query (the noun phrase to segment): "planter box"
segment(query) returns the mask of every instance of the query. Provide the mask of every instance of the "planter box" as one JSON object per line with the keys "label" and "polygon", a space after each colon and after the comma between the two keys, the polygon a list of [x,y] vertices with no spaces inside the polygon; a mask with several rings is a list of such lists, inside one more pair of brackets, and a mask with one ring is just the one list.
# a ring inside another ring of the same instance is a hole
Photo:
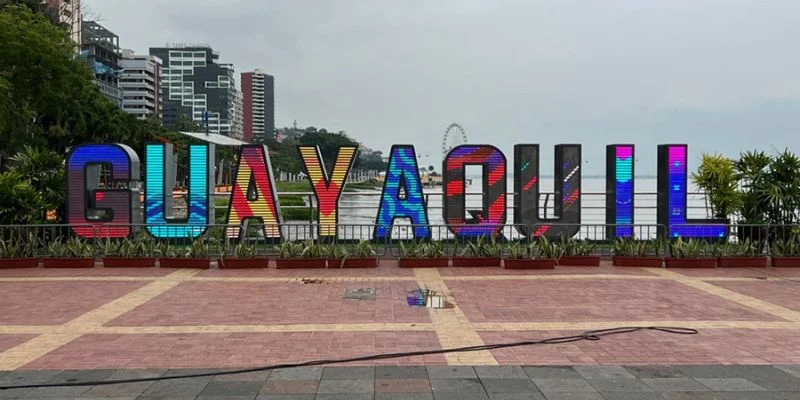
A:
{"label": "planter box", "polygon": [[155,267],[155,258],[139,257],[125,258],[127,257],[103,257],[103,266],[106,268],[150,268]]}
{"label": "planter box", "polygon": [[263,258],[230,258],[218,259],[218,268],[223,269],[241,269],[264,268],[268,268],[269,259],[261,257]]}
{"label": "planter box", "polygon": [[666,258],[666,268],[715,268],[718,261],[714,258]]}
{"label": "planter box", "polygon": [[440,268],[449,266],[449,259],[446,257],[438,257],[436,258],[399,258],[398,263],[399,267],[406,268]]}
{"label": "planter box", "polygon": [[662,265],[662,259],[659,257],[649,257],[627,256],[612,256],[612,263],[614,266],[629,267],[637,267],[660,268]]}
{"label": "planter box", "polygon": [[506,269],[554,269],[556,264],[556,259],[505,259],[504,264]]}
{"label": "planter box", "polygon": [[768,262],[767,257],[719,257],[718,262],[718,267],[734,267],[757,268],[762,268],[767,267]]}
{"label": "planter box", "polygon": [[326,260],[321,258],[317,259],[311,258],[294,258],[292,259],[276,259],[276,267],[279,269],[297,269],[320,268],[326,268]]}
{"label": "planter box", "polygon": [[44,268],[93,268],[95,263],[95,258],[42,258],[42,264]]}
{"label": "planter box", "polygon": [[162,268],[176,268],[199,269],[209,269],[209,264],[210,260],[206,258],[159,258],[159,266]]}
{"label": "planter box", "polygon": [[500,267],[503,260],[499,257],[452,257],[452,267]]}
{"label": "planter box", "polygon": [[38,268],[38,258],[11,258],[9,259],[0,259],[0,269],[23,268]]}
{"label": "planter box", "polygon": [[600,256],[563,256],[558,260],[557,264],[561,266],[600,266]]}
{"label": "planter box", "polygon": [[800,257],[772,257],[771,261],[773,267],[785,267],[789,268],[800,267]]}
{"label": "planter box", "polygon": [[330,268],[377,268],[378,262],[377,257],[363,258],[358,258],[355,257],[351,258],[345,258],[342,265],[342,259],[327,259],[327,267]]}

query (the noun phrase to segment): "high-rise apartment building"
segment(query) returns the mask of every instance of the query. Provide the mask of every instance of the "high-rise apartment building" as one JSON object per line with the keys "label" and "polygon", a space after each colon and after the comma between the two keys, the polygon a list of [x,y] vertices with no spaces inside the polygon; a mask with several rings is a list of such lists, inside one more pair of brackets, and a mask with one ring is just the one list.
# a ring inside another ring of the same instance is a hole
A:
{"label": "high-rise apartment building", "polygon": [[163,60],[162,96],[163,104],[163,122],[165,126],[172,126],[183,116],[205,126],[205,113],[207,113],[208,131],[230,136],[234,128],[235,120],[235,107],[236,85],[233,64],[219,64],[219,54],[206,44],[174,44],[158,48],[150,48],[150,55],[158,57]]}
{"label": "high-rise apartment building", "polygon": [[243,98],[243,130],[244,135],[243,140],[249,142],[255,137],[274,137],[274,77],[256,69],[256,71],[241,73],[241,83]]}
{"label": "high-rise apartment building", "polygon": [[122,107],[124,111],[134,115],[139,119],[144,119],[153,116],[160,120],[163,116],[163,110],[161,97],[162,67],[162,60],[156,56],[135,54],[133,50],[123,49],[120,64],[122,70],[119,77],[119,86],[122,91]]}
{"label": "high-rise apartment building", "polygon": [[60,24],[68,33],[73,42],[77,45],[81,43],[82,23],[81,4],[81,0],[45,0],[41,1],[46,5],[48,11],[52,13]]}
{"label": "high-rise apartment building", "polygon": [[234,125],[232,131],[231,136],[242,141],[243,137],[243,93],[237,89],[235,99]]}
{"label": "high-rise apartment building", "polygon": [[120,58],[119,37],[95,21],[83,21],[81,39],[81,55],[92,70],[95,76],[94,80],[103,95],[115,104],[121,107],[122,99],[122,93],[118,85],[120,68],[119,62]]}

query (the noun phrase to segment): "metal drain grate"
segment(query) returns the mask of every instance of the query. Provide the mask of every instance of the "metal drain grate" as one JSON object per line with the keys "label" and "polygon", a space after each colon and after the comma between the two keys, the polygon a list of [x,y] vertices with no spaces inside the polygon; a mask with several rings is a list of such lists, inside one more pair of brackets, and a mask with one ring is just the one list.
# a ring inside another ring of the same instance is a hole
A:
{"label": "metal drain grate", "polygon": [[345,298],[349,299],[366,300],[374,300],[376,291],[374,288],[359,288],[357,289],[347,289],[345,293]]}

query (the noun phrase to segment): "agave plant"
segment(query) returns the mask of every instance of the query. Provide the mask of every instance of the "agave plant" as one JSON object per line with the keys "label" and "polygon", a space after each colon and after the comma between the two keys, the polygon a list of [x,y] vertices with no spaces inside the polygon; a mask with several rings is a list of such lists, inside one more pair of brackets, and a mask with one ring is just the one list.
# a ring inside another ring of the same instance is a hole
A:
{"label": "agave plant", "polygon": [[561,241],[558,245],[563,248],[564,252],[563,256],[579,256],[589,256],[594,254],[596,248],[596,244],[589,242],[585,240],[579,240],[571,238],[562,237]]}
{"label": "agave plant", "polygon": [[706,242],[694,239],[690,239],[685,241],[680,237],[671,244],[671,257],[684,259],[691,258],[704,258],[713,256],[714,248],[706,243]]}
{"label": "agave plant", "polygon": [[632,237],[628,238],[618,238],[613,241],[612,246],[613,253],[617,256],[638,257],[648,257],[657,256],[663,253],[663,241],[659,239],[653,240],[638,240]]}
{"label": "agave plant", "polygon": [[209,254],[209,245],[205,237],[201,236],[193,240],[190,246],[184,254],[184,258],[208,258]]}
{"label": "agave plant", "polygon": [[777,239],[772,242],[770,248],[772,255],[778,257],[800,257],[800,236],[793,235],[786,239]]}
{"label": "agave plant", "polygon": [[408,258],[437,258],[445,256],[445,250],[443,244],[437,241],[433,241],[425,240],[427,241],[413,242],[400,242],[400,248],[402,256]]}
{"label": "agave plant", "polygon": [[[249,259],[256,258],[258,254],[258,249],[256,244],[251,244],[246,241],[242,241],[236,245],[232,247],[231,253],[235,258],[240,259]],[[223,257],[228,254],[227,252],[223,253]]]}
{"label": "agave plant", "polygon": [[0,239],[0,259],[23,258],[31,258],[35,256],[38,241],[35,238],[31,233],[28,238],[24,239],[21,237],[11,237],[7,239]]}
{"label": "agave plant", "polygon": [[276,250],[278,250],[278,257],[282,259],[300,258],[304,256],[305,247],[304,243],[298,241],[292,242],[286,241],[288,242],[283,242],[278,246],[276,246]]}
{"label": "agave plant", "polygon": [[565,249],[557,243],[552,242],[542,235],[529,245],[529,250],[533,259],[559,259],[564,255]]}
{"label": "agave plant", "polygon": [[356,258],[369,258],[377,256],[373,249],[372,244],[368,241],[362,240],[354,247],[353,252]]}
{"label": "agave plant", "polygon": [[502,248],[497,242],[495,238],[491,237],[482,236],[472,241],[466,243],[466,247],[458,254],[463,257],[467,256],[476,257],[499,257],[502,250]]}
{"label": "agave plant", "polygon": [[736,243],[730,242],[717,246],[716,250],[716,254],[723,257],[754,257],[759,255],[760,250],[759,246],[748,238],[743,241]]}
{"label": "agave plant", "polygon": [[95,256],[95,248],[89,243],[84,240],[77,237],[72,237],[65,242],[56,239],[47,245],[47,249],[48,257],[57,258],[90,258]]}
{"label": "agave plant", "polygon": [[511,242],[505,247],[509,259],[531,259],[531,248],[523,243],[517,242]]}

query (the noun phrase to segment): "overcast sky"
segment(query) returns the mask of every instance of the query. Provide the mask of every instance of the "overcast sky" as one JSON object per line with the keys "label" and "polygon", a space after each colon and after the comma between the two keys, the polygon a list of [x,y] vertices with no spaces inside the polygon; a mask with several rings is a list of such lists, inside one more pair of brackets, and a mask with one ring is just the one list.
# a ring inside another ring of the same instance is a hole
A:
{"label": "overcast sky", "polygon": [[387,151],[393,143],[411,143],[434,164],[441,165],[441,133],[454,120],[465,126],[470,143],[491,143],[501,148],[511,162],[515,142],[543,144],[544,173],[551,173],[552,144],[581,142],[589,173],[603,173],[606,143],[636,143],[640,173],[655,173],[655,146],[660,143],[687,143],[694,166],[702,151],[718,151],[732,156],[751,148],[771,149],[788,147],[800,153],[800,51],[800,0],[685,0],[391,0],[84,0],[105,26],[119,35],[121,46],[141,52],[168,42],[207,42],[221,53],[221,61],[235,64],[238,73],[259,67],[276,77],[276,126],[289,126],[295,118],[299,124],[345,131],[371,148]]}

